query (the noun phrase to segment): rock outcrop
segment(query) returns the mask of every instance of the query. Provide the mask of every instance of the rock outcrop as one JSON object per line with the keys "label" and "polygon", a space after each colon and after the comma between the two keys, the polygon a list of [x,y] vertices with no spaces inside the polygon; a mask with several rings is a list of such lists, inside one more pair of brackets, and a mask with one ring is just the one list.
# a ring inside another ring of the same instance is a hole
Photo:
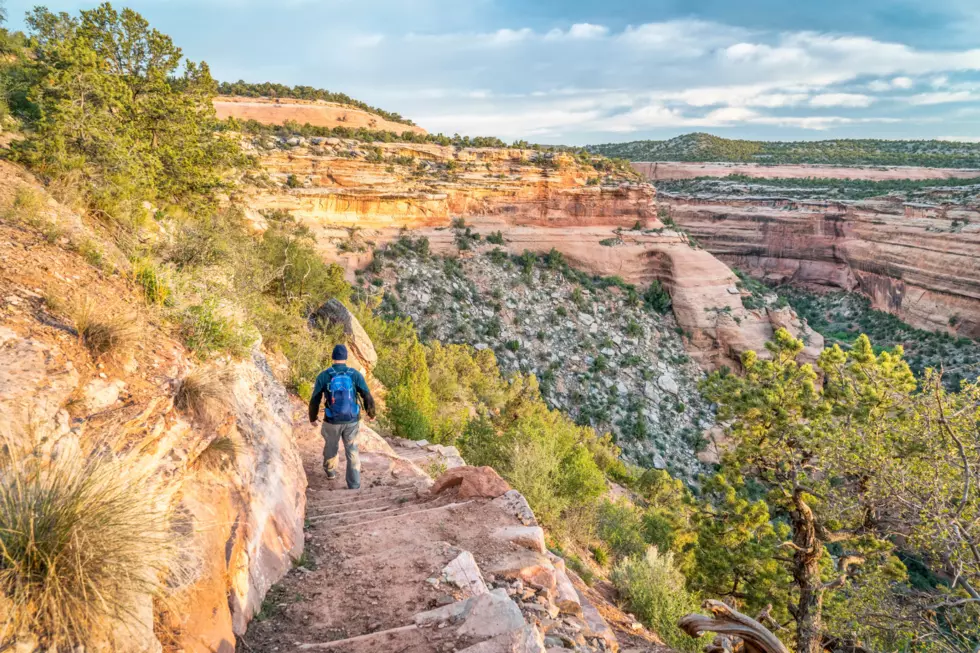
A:
{"label": "rock outcrop", "polygon": [[[181,540],[181,569],[166,600],[154,606],[149,596],[139,598],[134,620],[119,631],[127,643],[116,642],[118,650],[160,651],[162,641],[186,651],[234,651],[236,638],[259,610],[266,593],[302,553],[306,478],[292,435],[292,421],[286,393],[259,350],[239,362],[216,363],[227,391],[214,421],[197,420],[175,407],[175,393],[183,380],[201,365],[180,345],[140,313],[143,302],[120,277],[105,275],[77,254],[47,242],[40,233],[0,222],[0,440],[5,450],[49,460],[53,457],[119,455],[151,471],[164,490],[161,500],[169,503],[174,515],[174,538]],[[102,316],[119,314],[139,324],[136,342],[99,356],[90,353],[75,330],[71,308],[89,302]],[[7,175],[0,177],[0,195],[30,182]],[[47,218],[56,221],[66,211],[51,200]],[[215,466],[201,464],[205,457],[221,461]],[[220,439],[223,448],[208,451]],[[32,186],[30,190],[43,197],[43,190]]]}
{"label": "rock outcrop", "polygon": [[909,204],[893,198],[847,202],[804,202],[778,198],[705,197],[669,196],[661,198],[673,219],[716,257],[766,281],[862,292],[871,299],[874,308],[894,313],[910,324],[929,330],[946,330],[976,339],[980,334],[980,206],[957,204]]}

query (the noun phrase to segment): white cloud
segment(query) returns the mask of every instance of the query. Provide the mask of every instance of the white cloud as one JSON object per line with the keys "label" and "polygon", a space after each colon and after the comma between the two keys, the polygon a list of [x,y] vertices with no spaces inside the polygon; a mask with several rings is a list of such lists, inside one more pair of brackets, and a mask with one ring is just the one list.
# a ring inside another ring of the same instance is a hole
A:
{"label": "white cloud", "polygon": [[571,26],[566,32],[556,28],[550,31],[545,35],[545,39],[554,40],[566,39],[583,40],[598,39],[607,36],[610,30],[605,26],[586,23],[579,23]]}
{"label": "white cloud", "polygon": [[813,96],[809,102],[810,106],[817,107],[843,107],[862,108],[867,107],[874,103],[875,98],[867,95],[852,93],[824,93]]}
{"label": "white cloud", "polygon": [[[344,67],[337,66],[329,85],[408,116],[433,131],[561,138],[562,134],[613,132],[624,133],[658,129],[760,125],[799,129],[829,129],[837,126],[894,122],[897,118],[875,115],[877,108],[900,103],[925,106],[976,101],[980,85],[949,84],[950,75],[959,80],[979,77],[980,50],[920,50],[907,45],[868,38],[811,32],[760,32],[703,20],[674,20],[629,26],[617,32],[604,25],[582,22],[550,31],[515,27],[476,32],[416,33],[400,36],[390,34],[365,53],[346,54],[336,40],[324,39],[319,51],[321,60],[357,64],[356,86],[343,86]],[[931,82],[936,92],[912,94],[919,84],[927,88]],[[846,116],[822,115],[835,108],[848,110]],[[426,87],[417,87],[420,72],[424,70]],[[909,119],[924,121],[922,111]]]}
{"label": "white cloud", "polygon": [[909,103],[920,106],[964,102],[980,101],[980,94],[973,93],[969,91],[941,91],[913,95],[907,98]]}

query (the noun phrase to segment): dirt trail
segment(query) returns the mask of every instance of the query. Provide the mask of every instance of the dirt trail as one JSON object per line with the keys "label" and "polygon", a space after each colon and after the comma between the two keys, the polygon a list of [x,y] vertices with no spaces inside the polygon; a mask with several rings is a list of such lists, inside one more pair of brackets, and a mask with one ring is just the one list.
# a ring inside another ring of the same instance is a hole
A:
{"label": "dirt trail", "polygon": [[[360,491],[348,491],[344,482],[345,460],[341,453],[338,480],[328,481],[322,469],[322,442],[318,428],[307,423],[305,406],[294,403],[295,433],[302,453],[308,480],[305,554],[292,571],[267,595],[262,610],[239,643],[239,652],[261,652],[319,650],[353,653],[384,651],[404,653],[446,653],[450,651],[483,652],[616,651],[615,636],[599,612],[617,625],[608,605],[594,607],[586,600],[576,616],[560,611],[549,597],[561,593],[553,586],[555,571],[541,545],[537,552],[498,535],[501,529],[535,530],[522,524],[514,511],[501,506],[501,499],[461,498],[455,488],[434,495],[428,491],[432,482],[421,467],[444,459],[438,452],[391,445],[364,425],[359,440],[363,485]],[[444,573],[448,564],[465,558],[468,551],[476,565],[469,578],[482,588],[479,592],[450,583]],[[470,596],[495,604],[479,615],[461,615]],[[539,573],[539,566],[546,569],[550,591],[513,577]],[[448,614],[421,623],[419,614],[436,609]],[[510,618],[506,636],[492,631]],[[632,651],[663,650],[651,642],[648,647],[625,649]]]}

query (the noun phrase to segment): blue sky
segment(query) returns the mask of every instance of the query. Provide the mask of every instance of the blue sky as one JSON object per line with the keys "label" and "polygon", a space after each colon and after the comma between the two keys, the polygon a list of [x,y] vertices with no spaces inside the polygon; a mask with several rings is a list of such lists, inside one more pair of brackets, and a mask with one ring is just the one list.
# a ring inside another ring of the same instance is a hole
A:
{"label": "blue sky", "polygon": [[[128,4],[176,40],[190,59],[207,61],[218,79],[306,84],[340,91],[411,118],[432,131],[573,144],[663,138],[698,130],[730,137],[776,139],[816,139],[840,137],[980,139],[980,0],[560,0],[133,0]],[[23,13],[38,1],[7,0],[11,26],[21,27]],[[50,0],[49,9],[73,11],[96,4],[74,0]]]}

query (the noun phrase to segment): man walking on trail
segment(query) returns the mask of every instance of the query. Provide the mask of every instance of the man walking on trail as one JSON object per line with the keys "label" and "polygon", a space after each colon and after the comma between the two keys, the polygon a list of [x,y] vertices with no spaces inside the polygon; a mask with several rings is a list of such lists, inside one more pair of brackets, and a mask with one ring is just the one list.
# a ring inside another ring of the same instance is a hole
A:
{"label": "man walking on trail", "polygon": [[325,397],[325,418],[320,432],[326,442],[324,452],[324,467],[328,480],[336,479],[339,450],[339,441],[343,439],[346,461],[346,482],[349,489],[355,490],[360,488],[360,464],[356,440],[358,435],[361,407],[358,401],[359,397],[370,419],[375,418],[375,404],[362,373],[347,366],[348,353],[345,345],[339,344],[334,347],[332,355],[333,365],[317,376],[309,406],[309,418],[312,425],[317,423],[321,397]]}

